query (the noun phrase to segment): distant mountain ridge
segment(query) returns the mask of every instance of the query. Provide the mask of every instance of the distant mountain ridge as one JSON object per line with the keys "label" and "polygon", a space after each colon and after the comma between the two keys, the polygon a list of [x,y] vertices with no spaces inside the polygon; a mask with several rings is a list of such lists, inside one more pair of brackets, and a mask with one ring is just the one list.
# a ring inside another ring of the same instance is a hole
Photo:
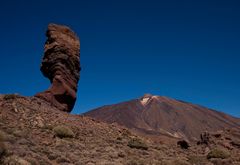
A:
{"label": "distant mountain ridge", "polygon": [[205,131],[214,131],[223,130],[229,128],[235,128],[240,129],[240,119],[231,116],[224,113],[220,112],[197,105],[177,100],[162,96],[156,96],[149,94],[145,94],[143,97],[136,99],[124,102],[117,104],[105,106],[92,110],[84,114],[84,115],[92,117],[96,119],[110,123],[117,123],[131,129],[144,134],[149,135],[164,135],[173,137],[178,138],[195,139],[199,138],[200,134]]}

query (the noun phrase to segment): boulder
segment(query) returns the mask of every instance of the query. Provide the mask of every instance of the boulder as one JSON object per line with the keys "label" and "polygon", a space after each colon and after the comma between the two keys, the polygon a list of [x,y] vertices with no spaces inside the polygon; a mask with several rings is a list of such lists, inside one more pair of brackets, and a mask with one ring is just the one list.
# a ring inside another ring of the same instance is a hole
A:
{"label": "boulder", "polygon": [[177,146],[178,145],[183,149],[188,149],[190,146],[189,142],[186,140],[180,140],[177,142]]}

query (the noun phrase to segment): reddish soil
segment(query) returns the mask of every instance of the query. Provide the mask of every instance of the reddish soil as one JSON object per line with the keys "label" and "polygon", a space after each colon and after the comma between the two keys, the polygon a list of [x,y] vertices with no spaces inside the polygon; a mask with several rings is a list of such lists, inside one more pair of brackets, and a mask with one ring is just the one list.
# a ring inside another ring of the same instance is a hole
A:
{"label": "reddish soil", "polygon": [[[0,95],[0,164],[7,165],[92,165],[187,165],[193,164],[202,165],[218,165],[222,164],[233,165],[240,165],[240,131],[236,129],[229,129],[219,132],[210,133],[206,139],[207,143],[204,143],[204,138],[197,143],[191,141],[189,149],[183,149],[175,143],[168,143],[168,138],[161,142],[156,142],[151,139],[137,135],[129,130],[116,124],[110,124],[102,122],[86,117],[78,115],[74,115],[61,111],[40,99],[33,97],[23,97],[16,95]],[[216,147],[221,154],[214,153],[216,158],[212,158],[213,151],[216,152]]]}

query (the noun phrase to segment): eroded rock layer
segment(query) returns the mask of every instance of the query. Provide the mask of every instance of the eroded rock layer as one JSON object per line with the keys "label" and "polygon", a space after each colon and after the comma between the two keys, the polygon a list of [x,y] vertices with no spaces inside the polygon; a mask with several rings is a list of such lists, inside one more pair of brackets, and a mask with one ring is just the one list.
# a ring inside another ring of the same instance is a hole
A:
{"label": "eroded rock layer", "polygon": [[80,76],[80,43],[79,39],[75,33],[68,27],[62,25],[48,24],[48,29],[46,33],[47,39],[44,49],[44,55],[41,66],[41,70],[44,76],[48,78],[51,83],[51,87],[47,90],[43,92],[36,94],[36,97],[43,99],[47,101],[52,105],[56,107],[60,110],[69,112],[73,109],[76,99],[77,86]]}

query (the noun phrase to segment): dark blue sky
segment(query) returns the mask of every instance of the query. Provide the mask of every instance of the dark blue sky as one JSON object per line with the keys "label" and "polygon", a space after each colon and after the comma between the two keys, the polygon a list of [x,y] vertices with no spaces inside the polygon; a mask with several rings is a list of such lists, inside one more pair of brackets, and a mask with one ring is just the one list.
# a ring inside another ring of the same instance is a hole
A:
{"label": "dark blue sky", "polygon": [[163,1],[159,0],[136,1],[126,0],[83,0],[65,0],[13,1],[1,1],[0,10],[0,18],[1,24],[0,37],[1,52],[0,69],[1,73],[0,82],[0,93],[18,93],[29,96],[49,88],[49,81],[43,77],[39,69],[42,56],[45,38],[44,34],[48,23],[53,22],[70,26],[81,37],[81,63],[82,67],[81,78],[79,83],[78,100],[73,113],[81,113],[96,107],[107,104],[111,104],[139,97],[146,93],[151,93],[155,95],[163,95],[199,104],[240,117],[240,75],[240,2],[231,0],[167,0]]}

